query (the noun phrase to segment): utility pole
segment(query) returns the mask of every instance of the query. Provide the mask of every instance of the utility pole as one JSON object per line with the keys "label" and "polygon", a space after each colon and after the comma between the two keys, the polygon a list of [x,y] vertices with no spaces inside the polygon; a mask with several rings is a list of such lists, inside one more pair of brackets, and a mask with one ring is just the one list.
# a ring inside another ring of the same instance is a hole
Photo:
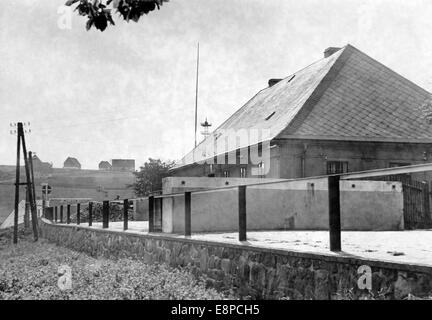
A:
{"label": "utility pole", "polygon": [[27,186],[26,188],[26,197],[24,219],[24,226],[25,230],[28,230],[30,225],[30,218],[29,214],[30,208],[29,196],[29,192],[31,192]]}
{"label": "utility pole", "polygon": [[[28,156],[25,141],[24,132],[21,123],[21,127],[17,128],[22,131],[21,132],[22,145],[24,157],[25,165],[26,163],[25,168],[27,183],[27,187],[30,189],[34,186],[34,182],[31,178],[30,166],[28,165],[32,163],[32,159],[28,159]],[[36,242],[38,239],[37,220],[37,216],[36,199],[34,198],[34,194],[35,193],[31,192],[29,194],[29,198],[31,206],[32,226],[33,227],[34,239]]]}
{"label": "utility pole", "polygon": [[14,219],[14,226],[13,243],[17,245],[18,237],[18,223],[19,197],[20,175],[20,127],[22,131],[22,123],[18,123],[17,144],[17,151],[16,172],[15,193]]}
{"label": "utility pole", "polygon": [[[34,182],[30,174],[30,165],[31,159],[28,158],[25,141],[24,131],[23,127],[23,123],[19,122],[18,124],[12,126],[17,126],[17,130],[11,130],[11,134],[17,133],[17,156],[16,171],[15,194],[14,231],[13,239],[13,243],[16,244],[18,240],[18,228],[19,206],[19,189],[20,185],[26,185],[27,189],[27,194],[30,205],[32,217],[32,221],[34,237],[35,241],[39,240],[38,239],[37,220],[36,203],[34,195]],[[21,143],[22,145],[26,176],[26,183],[20,183],[20,157]]]}
{"label": "utility pole", "polygon": [[195,107],[195,141],[194,145],[196,148],[197,144],[197,117],[198,99],[198,89],[199,71],[199,43],[198,41],[197,48],[197,61],[196,80],[196,88]]}
{"label": "utility pole", "polygon": [[29,156],[30,162],[29,160],[31,175],[31,181],[33,182],[32,184],[32,188],[31,192],[33,193],[33,198],[36,204],[36,196],[35,189],[34,178],[33,161],[33,155],[35,154],[31,152],[33,151],[29,151]]}

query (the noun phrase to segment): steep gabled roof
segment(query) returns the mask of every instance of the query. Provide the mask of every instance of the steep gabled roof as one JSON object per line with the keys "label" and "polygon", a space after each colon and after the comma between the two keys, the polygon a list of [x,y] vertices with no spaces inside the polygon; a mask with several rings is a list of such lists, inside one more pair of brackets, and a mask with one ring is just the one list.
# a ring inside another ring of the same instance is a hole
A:
{"label": "steep gabled roof", "polygon": [[81,165],[77,159],[73,157],[68,157],[64,162],[64,167],[80,167]]}
{"label": "steep gabled roof", "polygon": [[[432,127],[422,116],[421,105],[429,99],[429,93],[350,45],[347,45],[328,57],[322,59],[291,75],[274,85],[259,92],[212,133],[213,138],[207,138],[177,164],[176,168],[211,157],[205,151],[214,142],[214,138],[225,139],[227,134],[226,130],[257,129],[269,129],[269,135],[258,140],[257,142],[277,138],[301,138],[358,140],[432,142]],[[247,147],[240,144],[237,148]]]}
{"label": "steep gabled roof", "polygon": [[322,139],[347,139],[378,141],[397,141],[432,142],[432,125],[427,122],[422,113],[421,107],[430,97],[430,93],[353,47],[348,45],[344,50],[343,54],[347,56],[344,66],[334,76],[331,82],[315,105],[309,110],[302,110],[305,114],[300,122],[294,123],[282,133],[287,137],[291,135],[301,137],[318,137]]}
{"label": "steep gabled roof", "polygon": [[100,161],[99,166],[100,168],[102,166],[111,167],[111,164],[107,161]]}

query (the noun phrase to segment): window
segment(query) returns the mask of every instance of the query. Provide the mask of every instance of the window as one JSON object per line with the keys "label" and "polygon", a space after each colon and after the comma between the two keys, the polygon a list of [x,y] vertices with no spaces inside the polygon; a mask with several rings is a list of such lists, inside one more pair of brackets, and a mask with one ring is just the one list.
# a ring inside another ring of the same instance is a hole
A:
{"label": "window", "polygon": [[227,170],[226,169],[223,173],[224,177],[227,178],[229,177],[229,171]]}
{"label": "window", "polygon": [[335,174],[344,173],[348,172],[348,162],[346,161],[327,161],[327,174]]}
{"label": "window", "polygon": [[208,171],[208,172],[207,176],[210,177],[215,177],[214,166],[213,164],[209,164]]}
{"label": "window", "polygon": [[270,119],[275,113],[275,111],[273,112],[268,116],[265,118],[266,121]]}
{"label": "window", "polygon": [[264,168],[264,162],[260,162],[258,165],[259,170],[259,174],[260,178],[263,178],[265,176],[264,171],[265,173]]}
{"label": "window", "polygon": [[240,167],[240,177],[242,178],[246,178],[246,167]]}

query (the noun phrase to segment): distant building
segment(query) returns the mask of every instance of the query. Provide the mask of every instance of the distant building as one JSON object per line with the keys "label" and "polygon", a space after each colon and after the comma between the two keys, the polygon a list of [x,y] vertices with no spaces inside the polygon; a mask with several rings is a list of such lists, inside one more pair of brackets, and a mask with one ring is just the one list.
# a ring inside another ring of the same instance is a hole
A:
{"label": "distant building", "polygon": [[112,169],[112,168],[111,164],[107,161],[101,161],[99,164],[99,170],[104,170],[108,171]]}
{"label": "distant building", "polygon": [[33,169],[36,174],[38,173],[43,174],[48,174],[52,172],[52,163],[44,162],[39,159],[36,155],[33,155],[32,158]]}
{"label": "distant building", "polygon": [[112,159],[111,164],[112,162],[112,166],[111,170],[114,171],[135,171],[135,160],[131,159]]}
{"label": "distant building", "polygon": [[79,161],[75,158],[71,157],[68,157],[64,162],[63,168],[66,169],[81,169],[81,165]]}

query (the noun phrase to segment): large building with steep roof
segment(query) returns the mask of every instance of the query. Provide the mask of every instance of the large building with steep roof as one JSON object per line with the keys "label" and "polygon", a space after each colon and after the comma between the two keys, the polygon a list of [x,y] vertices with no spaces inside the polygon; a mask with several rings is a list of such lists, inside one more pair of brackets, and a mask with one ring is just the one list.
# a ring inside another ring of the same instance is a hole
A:
{"label": "large building with steep roof", "polygon": [[[324,54],[324,58],[283,79],[270,79],[268,87],[260,91],[223,123],[207,138],[181,160],[171,171],[173,176],[256,177],[252,170],[258,164],[242,160],[242,150],[250,151],[252,146],[267,146],[270,156],[269,168],[263,176],[269,178],[295,178],[423,163],[432,161],[432,124],[424,109],[425,104],[430,103],[430,93],[352,46],[348,45],[342,48],[328,48]],[[212,148],[216,140],[228,140],[233,132],[263,129],[266,133],[251,144],[236,140],[236,145],[223,151]],[[235,161],[228,164],[226,160],[230,155]]]}
{"label": "large building with steep roof", "polygon": [[81,165],[79,161],[76,158],[72,157],[68,157],[64,162],[63,168],[66,169],[81,169]]}

